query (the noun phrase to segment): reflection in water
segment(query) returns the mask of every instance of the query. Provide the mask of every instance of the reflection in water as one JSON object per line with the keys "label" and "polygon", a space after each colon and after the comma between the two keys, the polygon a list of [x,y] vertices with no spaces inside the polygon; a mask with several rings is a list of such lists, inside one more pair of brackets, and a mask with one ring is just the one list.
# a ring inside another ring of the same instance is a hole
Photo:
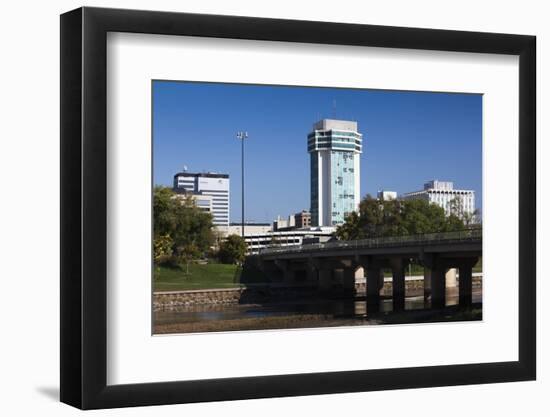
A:
{"label": "reflection in water", "polygon": [[[186,323],[274,317],[281,317],[299,315],[322,315],[327,316],[327,320],[333,318],[338,320],[364,318],[367,313],[367,306],[364,296],[359,296],[354,299],[317,300],[319,299],[287,302],[270,303],[258,305],[214,305],[180,306],[154,313],[155,325]],[[405,310],[411,311],[429,308],[429,303],[425,305],[423,295],[405,298]],[[458,305],[458,288],[448,288],[446,296],[447,306]],[[382,313],[392,312],[392,298],[383,298],[380,307]],[[473,291],[473,303],[482,303],[482,293],[481,288]]]}

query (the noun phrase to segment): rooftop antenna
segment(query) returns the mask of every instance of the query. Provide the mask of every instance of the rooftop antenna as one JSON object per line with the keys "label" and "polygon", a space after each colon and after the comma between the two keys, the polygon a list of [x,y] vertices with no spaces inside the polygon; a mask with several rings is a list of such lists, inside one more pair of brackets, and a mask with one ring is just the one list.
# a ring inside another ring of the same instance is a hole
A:
{"label": "rooftop antenna", "polygon": [[335,120],[336,118],[336,101],[337,100],[333,99],[333,115],[332,115]]}
{"label": "rooftop antenna", "polygon": [[183,167],[183,171],[186,172],[188,171],[188,169],[187,165],[184,165]]}

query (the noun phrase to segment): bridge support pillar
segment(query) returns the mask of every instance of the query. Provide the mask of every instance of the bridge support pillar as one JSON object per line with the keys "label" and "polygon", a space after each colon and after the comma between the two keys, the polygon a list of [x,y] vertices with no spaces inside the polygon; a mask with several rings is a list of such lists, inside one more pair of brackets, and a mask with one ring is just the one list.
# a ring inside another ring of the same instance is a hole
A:
{"label": "bridge support pillar", "polygon": [[459,265],[459,305],[467,307],[471,306],[472,302],[472,269],[477,261],[477,257],[472,259],[464,260]]}
{"label": "bridge support pillar", "polygon": [[405,309],[405,270],[407,263],[401,258],[392,258],[390,261],[392,272],[392,291],[393,307],[393,311],[401,311]]}
{"label": "bridge support pillar", "polygon": [[446,303],[446,281],[445,276],[446,272],[446,268],[441,265],[435,265],[431,270],[431,304],[432,308],[444,308]]}
{"label": "bridge support pillar", "polygon": [[292,270],[290,265],[290,261],[286,260],[275,260],[275,265],[282,271],[283,275],[283,282],[287,284],[292,284],[295,280],[295,271]]}
{"label": "bridge support pillar", "polygon": [[294,283],[295,279],[295,271],[293,271],[289,269],[288,269],[283,272],[283,282],[287,284],[291,284]]}
{"label": "bridge support pillar", "polygon": [[343,290],[346,295],[355,295],[355,269],[354,267],[350,267],[348,268],[344,268],[343,271],[343,277],[342,284]]}
{"label": "bridge support pillar", "polygon": [[332,288],[332,273],[333,271],[329,269],[319,269],[318,271],[319,283],[319,288],[322,292],[326,292],[331,290]]}
{"label": "bridge support pillar", "polygon": [[306,271],[306,277],[308,284],[317,283],[318,279],[318,272],[316,268],[309,266]]}
{"label": "bridge support pillar", "polygon": [[426,266],[424,266],[424,301],[425,307],[431,295],[431,269]]}
{"label": "bridge support pillar", "polygon": [[276,282],[280,281],[281,272],[279,267],[277,267],[274,261],[266,261],[260,259],[257,264],[261,272],[267,277],[270,282]]}
{"label": "bridge support pillar", "polygon": [[369,265],[367,269],[366,288],[367,310],[367,314],[371,313],[375,313],[380,311],[380,283],[383,282],[383,272],[379,265]]}

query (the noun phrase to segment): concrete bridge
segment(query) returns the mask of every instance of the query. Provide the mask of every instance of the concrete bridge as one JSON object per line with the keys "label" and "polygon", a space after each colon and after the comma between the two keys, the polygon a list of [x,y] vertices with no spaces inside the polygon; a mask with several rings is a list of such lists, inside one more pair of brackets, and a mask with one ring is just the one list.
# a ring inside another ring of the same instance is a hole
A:
{"label": "concrete bridge", "polygon": [[473,229],[458,232],[428,234],[411,236],[388,237],[351,241],[338,241],[288,247],[262,249],[258,255],[249,257],[248,262],[252,262],[274,282],[280,282],[291,285],[316,285],[321,292],[332,293],[340,291],[352,295],[355,291],[355,276],[366,272],[367,309],[372,313],[380,309],[380,293],[384,280],[383,269],[390,269],[392,274],[393,307],[395,311],[404,309],[405,299],[405,272],[410,262],[418,263],[424,267],[424,294],[426,300],[431,299],[432,308],[441,308],[445,306],[446,274],[449,269],[457,268],[459,272],[459,305],[470,306],[472,302],[472,268],[478,261],[482,253],[482,229]]}

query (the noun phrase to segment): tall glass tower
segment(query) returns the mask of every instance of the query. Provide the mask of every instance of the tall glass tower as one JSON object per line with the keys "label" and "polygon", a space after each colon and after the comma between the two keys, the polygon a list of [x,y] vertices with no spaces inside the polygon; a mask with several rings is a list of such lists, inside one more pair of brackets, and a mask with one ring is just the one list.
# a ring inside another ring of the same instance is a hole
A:
{"label": "tall glass tower", "polygon": [[313,130],[308,136],[308,150],[311,160],[311,222],[313,226],[333,226],[342,224],[347,214],[358,209],[360,198],[360,155],[362,151],[362,134],[357,131],[357,122],[341,120],[323,119],[313,125]]}

